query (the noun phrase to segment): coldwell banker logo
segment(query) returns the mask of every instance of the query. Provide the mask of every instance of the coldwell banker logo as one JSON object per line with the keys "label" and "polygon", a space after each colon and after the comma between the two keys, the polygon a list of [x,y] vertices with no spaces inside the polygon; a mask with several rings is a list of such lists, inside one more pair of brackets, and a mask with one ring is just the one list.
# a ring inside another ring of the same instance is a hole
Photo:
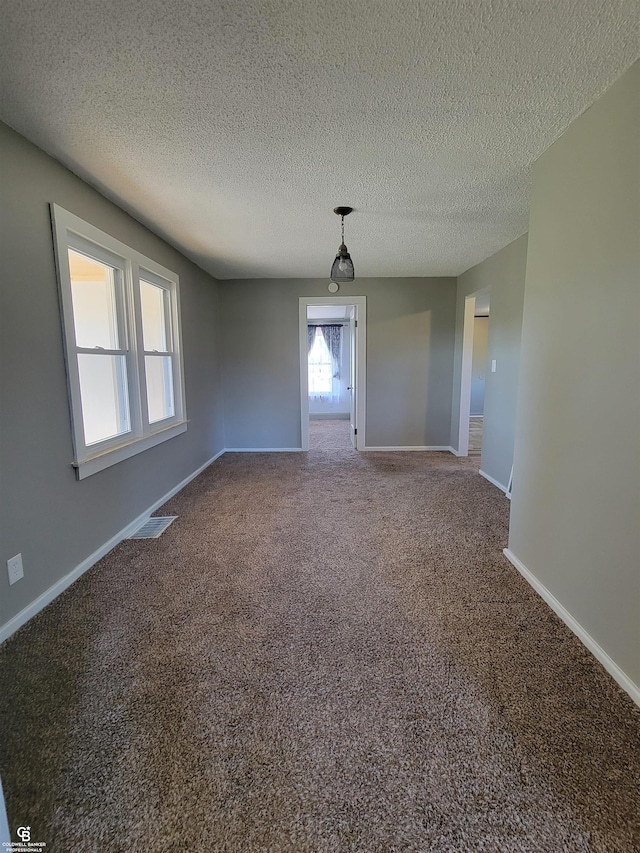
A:
{"label": "coldwell banker logo", "polygon": [[24,850],[28,853],[37,853],[37,851],[46,848],[46,842],[31,841],[31,826],[22,826],[17,828],[16,835],[21,840],[14,842],[2,842],[2,848],[9,853],[23,853]]}

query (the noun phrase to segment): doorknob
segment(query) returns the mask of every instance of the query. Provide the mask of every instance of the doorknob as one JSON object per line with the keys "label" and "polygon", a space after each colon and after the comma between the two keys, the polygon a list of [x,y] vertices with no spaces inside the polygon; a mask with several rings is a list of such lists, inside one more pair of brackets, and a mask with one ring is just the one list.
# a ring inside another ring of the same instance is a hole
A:
{"label": "doorknob", "polygon": [[347,390],[353,390],[353,386],[347,386]]}

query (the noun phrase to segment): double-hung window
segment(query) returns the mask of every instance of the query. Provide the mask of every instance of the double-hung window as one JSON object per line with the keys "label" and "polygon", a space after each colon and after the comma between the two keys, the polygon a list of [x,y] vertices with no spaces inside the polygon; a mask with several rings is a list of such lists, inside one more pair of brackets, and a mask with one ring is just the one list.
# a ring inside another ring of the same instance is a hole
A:
{"label": "double-hung window", "polygon": [[177,275],[56,205],[52,206],[74,449],[74,464],[79,480],[170,438],[186,430],[183,371],[180,344],[179,284]]}

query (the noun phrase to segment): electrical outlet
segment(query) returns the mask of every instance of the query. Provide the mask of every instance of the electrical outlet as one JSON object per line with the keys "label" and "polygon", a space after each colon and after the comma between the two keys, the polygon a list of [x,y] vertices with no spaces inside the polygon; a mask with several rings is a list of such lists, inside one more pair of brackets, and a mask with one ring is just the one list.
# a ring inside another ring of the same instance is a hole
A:
{"label": "electrical outlet", "polygon": [[23,577],[24,575],[21,552],[7,561],[7,567],[9,579],[9,584],[12,585]]}
{"label": "electrical outlet", "polygon": [[491,372],[494,373],[496,372],[497,366],[497,360],[495,359],[494,358],[491,362]]}

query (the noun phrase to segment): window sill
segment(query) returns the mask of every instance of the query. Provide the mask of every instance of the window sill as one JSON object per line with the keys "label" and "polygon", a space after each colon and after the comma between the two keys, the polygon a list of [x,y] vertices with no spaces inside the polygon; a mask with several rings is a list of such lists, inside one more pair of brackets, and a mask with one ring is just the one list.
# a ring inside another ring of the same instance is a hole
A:
{"label": "window sill", "polygon": [[161,429],[149,435],[131,440],[81,461],[72,463],[76,471],[76,479],[81,480],[107,468],[185,432],[187,428],[188,420]]}

